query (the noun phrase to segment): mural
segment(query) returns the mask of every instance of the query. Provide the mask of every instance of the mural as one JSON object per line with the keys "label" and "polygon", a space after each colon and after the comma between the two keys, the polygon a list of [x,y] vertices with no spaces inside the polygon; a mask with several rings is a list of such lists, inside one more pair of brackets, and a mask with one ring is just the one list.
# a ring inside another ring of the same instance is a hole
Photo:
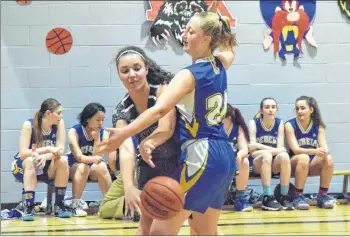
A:
{"label": "mural", "polygon": [[[180,45],[184,45],[183,44],[181,36],[185,29],[188,22],[192,16],[196,13],[207,11],[209,6],[211,5],[212,1],[202,0],[191,1],[181,0],[169,0],[165,1],[159,0],[149,0],[150,9],[146,11],[146,19],[149,21],[153,21],[152,25],[150,29],[150,36],[154,44],[158,45],[163,40],[167,41],[171,34],[175,38]],[[218,11],[220,15],[230,17],[231,27],[236,27],[237,21],[235,18],[233,18],[227,6],[224,1],[218,1]]]}
{"label": "mural", "polygon": [[264,32],[264,37],[263,46],[266,51],[273,43],[274,51],[274,56],[279,56],[282,60],[286,60],[286,54],[293,54],[295,59],[299,58],[303,53],[302,46],[302,40],[305,39],[312,47],[317,47],[313,34],[313,30],[311,24],[314,18],[316,9],[316,0],[283,0],[279,1],[273,0],[260,0],[260,4],[261,12],[265,22],[271,30],[265,29]]}

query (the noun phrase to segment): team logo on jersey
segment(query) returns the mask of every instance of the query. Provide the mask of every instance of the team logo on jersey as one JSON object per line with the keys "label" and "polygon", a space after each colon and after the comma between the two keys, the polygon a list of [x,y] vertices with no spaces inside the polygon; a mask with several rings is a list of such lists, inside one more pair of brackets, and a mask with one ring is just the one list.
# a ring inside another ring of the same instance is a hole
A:
{"label": "team logo on jersey", "polygon": [[283,0],[279,1],[273,0],[260,0],[260,6],[262,15],[266,24],[270,27],[270,33],[268,29],[264,29],[264,37],[263,46],[266,51],[273,43],[274,51],[274,56],[279,56],[283,61],[286,60],[286,55],[290,54],[294,55],[294,59],[298,59],[303,54],[302,41],[304,38],[312,47],[317,47],[313,34],[313,29],[311,25],[315,15],[316,7],[316,0]]}
{"label": "team logo on jersey", "polygon": [[[191,17],[196,13],[207,11],[212,1],[213,0],[197,0],[193,1],[189,0],[149,0],[150,9],[146,11],[146,19],[149,21],[153,21],[152,25],[150,29],[150,35],[153,42],[157,45],[164,39],[166,42],[171,33],[180,45],[183,45],[182,39],[181,35],[185,30],[187,24]],[[231,27],[236,27],[237,20],[233,18],[227,6],[224,1],[219,1],[218,10],[220,15],[230,17]]]}
{"label": "team logo on jersey", "polygon": [[342,12],[350,19],[350,0],[338,0],[338,3],[340,7]]}

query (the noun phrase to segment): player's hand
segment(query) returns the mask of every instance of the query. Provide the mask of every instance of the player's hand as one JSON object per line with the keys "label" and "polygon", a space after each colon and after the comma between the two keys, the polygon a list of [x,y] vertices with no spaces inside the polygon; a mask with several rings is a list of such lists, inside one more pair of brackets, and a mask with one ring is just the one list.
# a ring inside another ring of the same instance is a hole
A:
{"label": "player's hand", "polygon": [[124,142],[126,138],[123,129],[117,128],[105,128],[106,131],[110,133],[109,139],[106,140],[97,145],[96,150],[98,153],[107,154],[108,154],[118,149],[123,142]]}
{"label": "player's hand", "polygon": [[322,148],[317,148],[317,151],[316,156],[324,158],[327,158],[328,156],[328,151],[326,149]]}
{"label": "player's hand", "polygon": [[260,149],[260,144],[258,143],[251,143],[253,144],[248,144],[248,148],[250,152],[255,151]]}
{"label": "player's hand", "polygon": [[140,153],[142,158],[145,162],[149,164],[150,167],[154,168],[155,166],[152,160],[152,153],[155,148],[151,143],[149,140],[145,140],[140,144],[139,149]]}
{"label": "player's hand", "polygon": [[130,187],[125,189],[125,211],[124,215],[128,217],[128,213],[130,213],[130,217],[134,217],[135,208],[141,215],[141,212],[140,207],[141,201],[140,197],[141,191],[134,186]]}
{"label": "player's hand", "polygon": [[53,160],[56,160],[61,158],[61,155],[63,151],[63,148],[59,147],[57,150],[57,152],[52,153],[53,155]]}
{"label": "player's hand", "polygon": [[103,157],[98,155],[94,155],[96,156],[92,156],[93,160],[94,160],[93,163],[95,164],[99,164],[104,161]]}
{"label": "player's hand", "polygon": [[217,13],[218,3],[218,1],[217,0],[213,0],[211,5],[209,6],[208,11],[208,12]]}
{"label": "player's hand", "polygon": [[42,155],[40,156],[39,156],[36,162],[37,162],[37,167],[40,167],[38,168],[43,169],[45,167],[46,163],[46,155]]}

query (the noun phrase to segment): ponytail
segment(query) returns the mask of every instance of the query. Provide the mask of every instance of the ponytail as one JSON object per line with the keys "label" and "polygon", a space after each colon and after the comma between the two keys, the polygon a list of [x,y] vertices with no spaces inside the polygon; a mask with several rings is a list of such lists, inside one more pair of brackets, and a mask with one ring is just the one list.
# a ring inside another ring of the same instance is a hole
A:
{"label": "ponytail", "polygon": [[43,141],[42,128],[42,120],[43,116],[40,110],[39,110],[35,113],[34,122],[34,131],[35,143],[37,144],[37,148],[41,147]]}
{"label": "ponytail", "polygon": [[246,138],[248,142],[249,140],[249,135],[247,126],[243,117],[239,109],[235,107],[234,108],[231,104],[227,103],[227,111],[225,117],[226,118],[230,117],[233,125],[240,126],[242,129]]}

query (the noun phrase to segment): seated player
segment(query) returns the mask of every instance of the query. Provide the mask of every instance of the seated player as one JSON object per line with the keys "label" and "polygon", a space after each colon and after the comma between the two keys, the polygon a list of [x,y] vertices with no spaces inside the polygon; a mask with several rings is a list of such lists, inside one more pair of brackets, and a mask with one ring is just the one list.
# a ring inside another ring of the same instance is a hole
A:
{"label": "seated player", "polygon": [[[22,218],[25,221],[33,221],[35,214],[34,206],[35,194],[35,189],[38,181],[47,182],[54,179],[55,187],[55,201],[54,210],[55,216],[63,218],[72,216],[72,214],[63,204],[69,177],[69,173],[67,157],[63,156],[64,152],[65,138],[65,127],[62,115],[62,105],[55,99],[49,98],[42,102],[40,109],[36,113],[34,119],[29,119],[24,122],[21,131],[19,141],[19,153],[15,156],[15,160],[12,164],[12,172],[16,179],[24,184],[24,210]],[[32,150],[33,146],[37,148]]]}
{"label": "seated player", "polygon": [[68,134],[70,151],[68,156],[70,171],[70,176],[72,183],[73,200],[72,205],[73,216],[79,216],[77,217],[87,216],[87,213],[83,209],[83,203],[81,200],[82,194],[88,179],[93,180],[97,180],[100,188],[103,194],[107,192],[111,185],[111,178],[102,154],[95,151],[95,147],[102,141],[108,138],[108,134],[102,127],[105,116],[105,109],[100,103],[89,103],[78,116],[79,122],[70,129]]}
{"label": "seated player", "polygon": [[334,167],[334,163],[332,157],[330,156],[325,134],[325,128],[326,126],[322,119],[319,107],[314,97],[302,96],[296,99],[295,109],[297,117],[288,121],[285,125],[285,130],[288,144],[291,151],[291,162],[292,172],[295,173],[295,182],[296,194],[293,203],[296,209],[305,210],[310,209],[306,199],[303,195],[303,190],[308,174],[313,175],[320,175],[320,185],[317,197],[317,206],[321,208],[333,208],[336,204],[336,200],[327,194],[332,178]]}
{"label": "seated player", "polygon": [[[260,175],[263,186],[263,194],[262,209],[270,211],[278,211],[282,209],[293,210],[293,206],[288,197],[289,185],[291,173],[290,159],[285,147],[284,146],[284,129],[283,120],[276,118],[277,108],[277,104],[276,100],[270,97],[267,97],[262,100],[260,104],[260,111],[254,119],[249,122],[249,131],[250,139],[249,150],[251,154],[249,158],[253,173]],[[281,190],[281,195],[279,200],[277,201],[272,192],[271,181],[272,174],[280,174]]]}

